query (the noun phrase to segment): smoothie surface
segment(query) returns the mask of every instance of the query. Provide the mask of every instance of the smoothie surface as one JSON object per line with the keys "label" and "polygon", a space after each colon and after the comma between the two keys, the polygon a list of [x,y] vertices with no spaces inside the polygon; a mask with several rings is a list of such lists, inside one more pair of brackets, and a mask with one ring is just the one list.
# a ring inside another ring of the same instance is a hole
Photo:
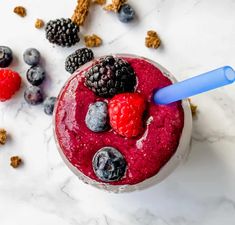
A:
{"label": "smoothie surface", "polygon": [[151,100],[153,91],[172,83],[157,67],[143,59],[133,58],[125,58],[121,57],[130,63],[136,73],[137,79],[137,84],[136,91],[142,93],[148,102],[147,112],[144,120],[145,130],[141,136],[128,139],[117,134],[111,129],[107,131],[99,133],[95,133],[88,129],[85,123],[85,118],[89,105],[98,100],[109,101],[109,99],[103,99],[97,96],[84,85],[84,71],[76,72],[64,88],[59,96],[55,114],[55,130],[58,142],[64,154],[73,166],[74,166],[84,174],[92,179],[101,182],[94,172],[92,165],[92,159],[95,153],[103,147],[110,146],[119,150],[123,155],[127,162],[127,169],[124,177],[118,181],[109,182],[110,184],[115,185],[136,184],[157,174],[159,171],[174,154],[178,146],[184,123],[184,114],[181,102],[173,103],[169,105],[155,105]]}

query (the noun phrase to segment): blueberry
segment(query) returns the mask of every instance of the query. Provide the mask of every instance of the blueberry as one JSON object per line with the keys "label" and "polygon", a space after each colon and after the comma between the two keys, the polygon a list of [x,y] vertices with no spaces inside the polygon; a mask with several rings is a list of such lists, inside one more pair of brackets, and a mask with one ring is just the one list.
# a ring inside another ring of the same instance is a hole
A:
{"label": "blueberry", "polygon": [[24,60],[26,64],[33,66],[38,65],[40,60],[40,53],[37,49],[33,48],[30,48],[26,50],[23,55]]}
{"label": "blueberry", "polygon": [[53,114],[54,106],[56,101],[56,97],[47,97],[43,103],[44,107],[44,111],[47,115],[51,115]]}
{"label": "blueberry", "polygon": [[91,131],[96,132],[101,132],[107,129],[108,127],[107,122],[108,118],[108,114],[107,103],[100,101],[98,101],[90,105],[88,111],[86,115],[85,122],[87,126]]}
{"label": "blueberry", "polygon": [[31,87],[27,87],[24,93],[24,97],[27,103],[31,105],[37,105],[43,102],[43,96],[42,92],[40,88],[36,86],[29,86]]}
{"label": "blueberry", "polygon": [[37,86],[39,85],[44,81],[45,77],[45,70],[40,66],[32,66],[27,72],[26,77],[27,75],[27,79],[32,85]]}
{"label": "blueberry", "polygon": [[0,46],[0,67],[3,68],[7,67],[11,64],[13,57],[12,50],[8,47],[4,46]]}
{"label": "blueberry", "polygon": [[134,19],[135,13],[134,9],[128,4],[123,4],[120,9],[118,13],[118,17],[120,21],[126,23]]}
{"label": "blueberry", "polygon": [[93,165],[93,169],[97,177],[101,180],[106,182],[117,181],[121,179],[124,175],[126,170],[126,161],[121,153],[116,149],[112,147],[103,147],[94,155],[92,163]]}

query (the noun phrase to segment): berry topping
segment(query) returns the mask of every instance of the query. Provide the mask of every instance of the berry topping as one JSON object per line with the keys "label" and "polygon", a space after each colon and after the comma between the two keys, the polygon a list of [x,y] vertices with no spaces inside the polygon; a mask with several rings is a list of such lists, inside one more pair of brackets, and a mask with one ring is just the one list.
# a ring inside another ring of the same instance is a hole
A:
{"label": "berry topping", "polygon": [[26,64],[33,66],[38,65],[40,60],[40,53],[37,49],[33,48],[30,48],[26,50],[23,55],[23,58]]}
{"label": "berry topping", "polygon": [[56,44],[63,47],[71,47],[71,46],[76,44],[80,40],[78,35],[79,29],[79,28],[76,24],[71,21],[71,19],[67,19],[61,18],[63,19],[58,19],[49,21],[46,25],[46,29],[45,27],[46,33],[46,37],[51,43]]}
{"label": "berry topping", "polygon": [[143,130],[143,115],[146,107],[146,103],[144,98],[141,94],[137,93],[122,93],[124,94],[119,94],[112,98],[109,104],[108,108],[110,120],[110,124],[113,129],[119,134],[121,135],[129,138],[137,136],[141,134]]}
{"label": "berry topping", "polygon": [[124,6],[123,4],[118,12],[118,17],[120,21],[126,23],[134,19],[135,13],[134,9],[128,4],[124,4]]}
{"label": "berry topping", "polygon": [[12,54],[12,50],[8,47],[4,46],[0,46],[0,67],[3,68],[8,67],[11,63],[13,58]]}
{"label": "berry topping", "polygon": [[27,103],[31,105],[37,105],[43,102],[43,96],[42,92],[40,88],[36,86],[29,86],[31,87],[27,87],[24,93],[24,97]]}
{"label": "berry topping", "polygon": [[101,180],[106,182],[117,181],[121,179],[124,175],[126,170],[126,162],[122,154],[116,149],[112,147],[105,147],[103,148],[102,148],[94,155],[92,163],[93,163],[93,169],[97,177]]}
{"label": "berry topping", "polygon": [[48,115],[52,115],[54,110],[54,106],[56,101],[56,97],[47,97],[43,103],[44,108],[44,112]]}
{"label": "berry topping", "polygon": [[26,75],[27,77],[28,82],[35,86],[41,85],[45,78],[45,70],[40,66],[34,66],[32,67],[28,70]]}
{"label": "berry topping", "polygon": [[111,97],[119,93],[126,92],[130,92],[134,91],[134,88],[136,84],[136,76],[133,69],[129,63],[124,60],[119,58],[115,58],[112,56],[108,56],[103,58],[96,64],[85,74],[86,78],[85,82],[86,86],[90,89],[97,95],[101,97]]}
{"label": "berry topping", "polygon": [[100,132],[105,131],[108,127],[107,123],[108,117],[108,110],[107,103],[100,101],[98,101],[90,105],[88,111],[86,115],[85,122],[87,126],[91,131],[96,132]]}
{"label": "berry topping", "polygon": [[81,66],[90,61],[94,58],[94,56],[92,50],[87,48],[81,48],[83,49],[79,49],[67,57],[65,64],[65,70],[72,74],[73,73]]}
{"label": "berry topping", "polygon": [[19,74],[16,72],[9,69],[0,69],[0,101],[5,101],[10,99],[15,93],[17,91],[20,89],[21,82],[21,78]]}

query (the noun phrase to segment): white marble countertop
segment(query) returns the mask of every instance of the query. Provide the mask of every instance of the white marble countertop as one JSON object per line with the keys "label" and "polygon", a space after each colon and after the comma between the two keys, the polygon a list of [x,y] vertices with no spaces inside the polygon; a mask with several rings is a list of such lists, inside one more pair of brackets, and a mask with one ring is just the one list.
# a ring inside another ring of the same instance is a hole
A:
{"label": "white marble countertop", "polygon": [[[160,184],[144,191],[127,194],[111,194],[97,190],[79,181],[65,165],[62,161],[57,151],[52,134],[52,118],[44,114],[41,106],[31,107],[24,102],[23,95],[23,90],[26,84],[25,73],[28,67],[23,63],[22,56],[23,51],[29,47],[35,47],[40,50],[48,76],[47,82],[44,88],[47,95],[57,95],[68,76],[64,69],[64,58],[75,49],[81,47],[82,43],[73,48],[65,49],[58,47],[54,47],[45,40],[44,32],[35,29],[33,25],[36,18],[41,18],[46,21],[53,18],[69,17],[72,13],[76,0],[54,0],[20,0],[14,1],[0,0],[0,45],[9,45],[14,52],[15,58],[12,67],[21,73],[24,83],[20,93],[11,101],[0,104],[0,127],[6,128],[10,135],[10,140],[4,147],[0,147],[0,225],[39,225],[43,224],[70,225],[206,225],[235,225],[235,117],[235,90],[233,85],[202,95],[193,97],[193,102],[197,104],[199,108],[198,118],[195,119],[191,152],[186,162],[177,169],[173,174]],[[104,40],[103,46],[93,50],[97,56],[110,53],[132,53],[141,55],[157,61],[171,71],[179,80],[225,65],[235,66],[235,0],[155,0],[135,1],[130,1],[136,11],[139,19],[130,24],[123,24],[113,15],[105,12],[99,7],[94,7],[82,32],[99,34]],[[151,50],[144,47],[145,32],[150,29],[157,30],[162,40],[162,47],[157,50]],[[20,168],[14,169],[9,166],[9,158],[13,155],[19,155],[24,159],[24,165]],[[11,12],[15,5],[24,5],[28,11],[28,16],[22,19]]]}

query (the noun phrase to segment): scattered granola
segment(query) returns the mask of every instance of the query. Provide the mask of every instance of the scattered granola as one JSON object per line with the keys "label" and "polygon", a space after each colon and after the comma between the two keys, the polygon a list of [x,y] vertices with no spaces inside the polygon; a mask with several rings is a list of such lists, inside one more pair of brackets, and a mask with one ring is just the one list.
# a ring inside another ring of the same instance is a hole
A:
{"label": "scattered granola", "polygon": [[106,0],[92,0],[92,4],[93,3],[101,5],[106,4]]}
{"label": "scattered granola", "polygon": [[127,2],[127,0],[112,0],[112,3],[105,6],[104,9],[108,11],[118,12],[118,11],[123,4]]}
{"label": "scattered granola", "polygon": [[3,145],[6,143],[7,139],[7,133],[5,129],[0,129],[0,144]]}
{"label": "scattered granola", "polygon": [[157,49],[160,45],[161,41],[158,35],[155,31],[151,30],[147,32],[147,37],[145,39],[145,43],[146,47],[150,48],[154,48]]}
{"label": "scattered granola", "polygon": [[26,15],[26,9],[22,6],[19,6],[15,7],[13,12],[22,17],[25,17]]}
{"label": "scattered granola", "polygon": [[74,11],[74,13],[71,19],[72,19],[72,20],[75,24],[79,26],[84,24],[86,17],[87,17],[90,4],[90,0],[77,0],[77,5]]}
{"label": "scattered granola", "polygon": [[190,106],[193,118],[194,117],[197,115],[197,111],[198,109],[197,105],[194,105],[191,100],[190,98],[189,100]]}
{"label": "scattered granola", "polygon": [[12,156],[10,159],[11,163],[10,161],[10,165],[14,168],[16,168],[20,166],[22,162],[22,159],[18,156]]}
{"label": "scattered granola", "polygon": [[95,34],[91,34],[93,35],[85,35],[84,38],[85,43],[86,47],[97,47],[101,45],[102,43],[102,39],[98,36]]}
{"label": "scattered granola", "polygon": [[44,26],[44,21],[40,19],[37,19],[35,22],[35,28],[40,29]]}

